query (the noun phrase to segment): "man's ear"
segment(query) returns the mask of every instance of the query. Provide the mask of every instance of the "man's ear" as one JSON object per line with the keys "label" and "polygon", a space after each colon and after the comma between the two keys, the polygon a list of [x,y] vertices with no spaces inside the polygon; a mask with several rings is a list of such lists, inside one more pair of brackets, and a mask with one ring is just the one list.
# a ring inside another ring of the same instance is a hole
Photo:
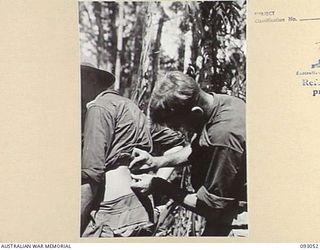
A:
{"label": "man's ear", "polygon": [[202,108],[198,106],[194,106],[191,110],[192,114],[195,118],[201,118],[203,116],[204,112]]}

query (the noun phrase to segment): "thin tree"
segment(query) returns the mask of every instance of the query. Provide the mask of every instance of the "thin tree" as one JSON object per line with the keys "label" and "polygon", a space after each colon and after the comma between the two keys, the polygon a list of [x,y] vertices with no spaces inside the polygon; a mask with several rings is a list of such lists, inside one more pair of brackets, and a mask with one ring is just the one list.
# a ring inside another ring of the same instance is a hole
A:
{"label": "thin tree", "polygon": [[133,98],[137,104],[144,109],[146,108],[147,102],[150,96],[157,78],[159,66],[160,56],[159,58],[161,36],[163,24],[167,19],[167,15],[166,15],[160,2],[149,2],[147,5],[146,19],[145,17],[146,25],[143,34],[142,52],[141,54],[138,75],[138,80]]}
{"label": "thin tree", "polygon": [[116,59],[115,76],[116,80],[114,85],[114,89],[118,91],[119,91],[120,87],[121,68],[121,64],[120,62],[121,58],[122,46],[123,42],[122,38],[123,28],[123,2],[119,2],[119,10],[117,24],[118,22],[117,43],[117,54]]}

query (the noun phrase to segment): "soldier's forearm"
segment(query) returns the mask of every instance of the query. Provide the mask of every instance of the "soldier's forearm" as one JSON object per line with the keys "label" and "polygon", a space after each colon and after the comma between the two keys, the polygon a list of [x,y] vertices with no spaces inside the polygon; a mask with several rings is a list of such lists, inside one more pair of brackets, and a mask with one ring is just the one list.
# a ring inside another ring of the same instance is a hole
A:
{"label": "soldier's forearm", "polygon": [[164,155],[160,157],[154,157],[155,164],[157,167],[158,168],[163,168],[175,166],[178,166],[186,164],[188,162],[188,158],[191,152],[191,147],[192,146],[188,145],[176,152],[171,152]]}
{"label": "soldier's forearm", "polygon": [[[166,180],[169,178],[172,173],[174,169],[174,167],[169,167],[165,168],[159,168],[156,174],[157,174],[157,176]],[[178,152],[179,151],[184,148],[181,146],[176,146],[178,147],[174,147],[170,149],[165,152],[164,151],[164,155],[166,155]]]}

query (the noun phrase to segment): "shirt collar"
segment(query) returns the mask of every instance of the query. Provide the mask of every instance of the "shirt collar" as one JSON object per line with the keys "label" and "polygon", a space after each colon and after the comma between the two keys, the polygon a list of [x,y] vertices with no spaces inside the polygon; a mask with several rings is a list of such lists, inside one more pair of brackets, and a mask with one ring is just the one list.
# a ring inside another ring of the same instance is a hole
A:
{"label": "shirt collar", "polygon": [[108,89],[104,91],[97,95],[95,99],[87,103],[86,106],[87,109],[96,102],[97,99],[102,96],[109,93],[113,94],[120,95],[119,92],[115,91],[117,90]]}
{"label": "shirt collar", "polygon": [[213,92],[208,93],[211,95],[213,99],[213,103],[210,108],[209,115],[209,117],[207,121],[204,125],[200,133],[199,134],[199,145],[202,146],[208,146],[211,144],[208,133],[207,128],[208,125],[210,124],[217,114],[220,106],[220,100],[219,95]]}
{"label": "shirt collar", "polygon": [[213,99],[213,103],[210,110],[209,115],[210,113],[208,121],[207,120],[206,124],[210,122],[216,115],[219,109],[220,105],[220,100],[219,95],[213,92],[208,93],[211,95]]}

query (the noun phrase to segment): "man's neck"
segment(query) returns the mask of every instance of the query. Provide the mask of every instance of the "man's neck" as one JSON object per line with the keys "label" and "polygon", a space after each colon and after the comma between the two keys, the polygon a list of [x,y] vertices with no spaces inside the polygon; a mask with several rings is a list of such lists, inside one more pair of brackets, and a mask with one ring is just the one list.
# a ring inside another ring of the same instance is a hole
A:
{"label": "man's neck", "polygon": [[204,112],[204,123],[208,121],[210,118],[212,114],[214,107],[214,97],[210,94],[206,93],[206,92],[201,90],[200,95],[200,97],[198,102],[198,106],[202,108]]}

